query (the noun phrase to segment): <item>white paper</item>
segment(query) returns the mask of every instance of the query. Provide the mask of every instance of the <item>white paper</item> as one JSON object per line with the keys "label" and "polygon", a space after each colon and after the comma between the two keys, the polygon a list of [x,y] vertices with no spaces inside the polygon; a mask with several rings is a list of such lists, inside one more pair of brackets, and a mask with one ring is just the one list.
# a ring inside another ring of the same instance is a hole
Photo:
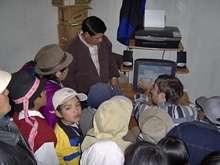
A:
{"label": "white paper", "polygon": [[144,19],[144,27],[150,27],[165,28],[166,24],[165,26],[165,10],[145,10]]}

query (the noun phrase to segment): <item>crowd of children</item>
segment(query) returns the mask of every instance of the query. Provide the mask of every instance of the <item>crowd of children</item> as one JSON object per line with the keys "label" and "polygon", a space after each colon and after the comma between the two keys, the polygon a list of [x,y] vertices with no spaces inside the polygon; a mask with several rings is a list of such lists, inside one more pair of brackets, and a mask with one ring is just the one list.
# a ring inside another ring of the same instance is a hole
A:
{"label": "crowd of children", "polygon": [[[195,102],[200,106],[199,119],[186,118],[187,114],[196,115],[185,110],[183,116],[185,121],[175,126],[174,119],[169,112],[161,108],[164,103],[169,108],[166,101],[158,101],[167,99],[165,95],[160,97],[160,92],[154,92],[160,89],[161,81],[174,82],[180,83],[176,78],[164,75],[158,77],[151,92],[151,100],[160,105],[161,107],[150,105],[139,106],[141,104],[148,104],[146,99],[140,99],[144,96],[135,95],[134,108],[130,99],[124,96],[120,88],[114,89],[107,84],[99,83],[92,85],[87,95],[83,93],[77,93],[73,88],[63,87],[56,90],[51,98],[54,114],[56,118],[55,126],[49,124],[40,110],[42,107],[47,105],[47,93],[45,89],[48,79],[42,76],[36,76],[26,70],[20,70],[12,74],[2,71],[0,73],[1,93],[0,98],[8,100],[7,110],[1,112],[0,129],[5,122],[6,127],[10,122],[9,112],[11,108],[7,96],[8,95],[11,101],[12,109],[13,113],[12,117],[19,130],[13,129],[14,133],[7,130],[10,134],[15,134],[20,140],[19,145],[14,138],[14,145],[10,146],[0,135],[0,142],[5,150],[1,149],[0,157],[0,161],[6,159],[7,149],[11,147],[16,148],[21,145],[25,144],[26,150],[14,155],[17,161],[22,158],[19,154],[30,154],[26,161],[32,164],[54,164],[79,164],[84,165],[91,164],[111,164],[114,157],[114,164],[132,164],[132,162],[141,163],[167,164],[172,165],[177,164],[182,165],[189,164],[193,165],[202,162],[214,161],[219,162],[218,157],[219,144],[215,142],[220,138],[219,128],[220,122],[220,96],[210,97],[212,98],[200,97]],[[129,131],[129,122],[132,114],[132,110],[139,124],[140,133],[135,142],[126,137]],[[86,102],[88,107],[83,110],[80,102]],[[171,110],[181,112],[173,105],[171,105]],[[2,102],[0,111],[5,110]],[[201,149],[204,144],[209,150]],[[141,83],[146,88],[151,85]],[[80,125],[85,126],[82,132]],[[199,140],[192,137],[199,136]],[[109,153],[114,151],[114,155]],[[178,118],[182,117],[178,114]],[[82,112],[85,112],[83,117]]]}

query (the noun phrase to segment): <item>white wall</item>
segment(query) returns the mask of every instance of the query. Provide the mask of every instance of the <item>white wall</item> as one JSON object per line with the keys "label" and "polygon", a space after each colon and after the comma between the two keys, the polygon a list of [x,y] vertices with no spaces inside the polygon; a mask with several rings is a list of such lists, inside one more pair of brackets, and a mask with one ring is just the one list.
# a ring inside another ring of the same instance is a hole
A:
{"label": "white wall", "polygon": [[50,0],[0,0],[0,54],[1,58],[0,63],[0,69],[2,69],[11,72],[17,71],[22,65],[28,61],[33,59],[38,50],[45,45],[53,43],[58,43],[58,35],[57,31],[58,17],[58,11],[57,7],[52,6],[52,1]]}
{"label": "white wall", "polygon": [[[209,1],[205,0],[194,0],[190,1],[184,0],[147,0],[146,5],[146,9],[152,9],[165,10],[167,20],[165,24],[172,26],[178,26],[182,35],[182,42],[187,53],[187,65],[190,71],[190,74],[176,74],[180,79],[188,90],[189,96],[192,102],[194,102],[196,98],[203,95],[209,97],[215,95],[220,95],[220,88],[219,84],[220,80],[220,53],[219,55],[220,35],[219,31],[220,25],[220,0],[214,0]],[[106,34],[111,40],[113,44],[113,51],[121,54],[126,47],[119,43],[116,39],[119,18],[119,14],[122,3],[122,1],[116,0],[94,0],[90,3],[94,10],[91,10],[90,14],[100,16],[105,22],[108,28]],[[161,58],[163,51],[141,51],[133,48],[133,56],[135,59],[140,57],[151,58]],[[176,52],[166,51],[165,54],[165,59],[176,60]]]}
{"label": "white wall", "polygon": [[[219,64],[220,60],[219,52],[220,35],[219,31],[220,23],[220,14],[219,10],[220,4],[220,0],[193,0],[189,1],[183,0],[147,0],[146,9],[158,9],[165,10],[167,18],[167,25],[178,26],[182,34],[182,42],[187,52],[187,63],[190,73],[186,74],[177,75],[186,87],[188,90],[190,98],[193,102],[198,97],[202,95],[209,97],[215,95],[220,95],[220,89],[219,85],[220,77],[220,68]],[[12,72],[16,71],[26,62],[33,59],[38,50],[44,45],[52,43],[58,43],[58,37],[57,26],[58,20],[57,11],[57,7],[52,6],[51,0],[0,0],[0,54],[1,58],[0,63],[0,69]],[[113,51],[122,54],[126,47],[117,41],[117,30],[119,22],[119,16],[122,0],[92,0],[90,5],[93,9],[89,11],[90,15],[95,15],[100,17],[106,24],[108,28],[106,34],[113,43]],[[151,58],[161,58],[163,51],[146,51],[134,49],[134,53],[133,54],[135,59],[140,57]],[[176,60],[176,52],[167,51],[165,54],[165,59]],[[129,76],[132,77],[132,72]]]}

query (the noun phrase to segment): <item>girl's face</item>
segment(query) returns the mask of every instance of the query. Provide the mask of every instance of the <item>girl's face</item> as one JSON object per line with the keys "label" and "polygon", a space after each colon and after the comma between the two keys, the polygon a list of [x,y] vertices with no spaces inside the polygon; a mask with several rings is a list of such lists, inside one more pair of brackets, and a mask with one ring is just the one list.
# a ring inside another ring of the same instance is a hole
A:
{"label": "girl's face", "polygon": [[0,119],[11,110],[11,107],[9,103],[9,99],[8,96],[9,92],[6,88],[1,94],[0,92]]}
{"label": "girl's face", "polygon": [[43,90],[40,95],[40,97],[38,97],[39,101],[40,101],[40,105],[43,106],[45,106],[47,103],[47,97],[46,92],[47,91]]}
{"label": "girl's face", "polygon": [[81,113],[82,109],[81,104],[78,98],[76,97],[74,97],[72,98],[63,104],[61,106],[62,110],[59,117],[61,118],[62,122],[66,125],[73,125],[74,123],[79,121],[81,116]]}
{"label": "girl's face", "polygon": [[69,70],[67,66],[62,72],[60,71],[59,70],[56,74],[56,78],[57,77],[59,81],[61,81],[65,80],[66,77],[68,73],[68,69]]}

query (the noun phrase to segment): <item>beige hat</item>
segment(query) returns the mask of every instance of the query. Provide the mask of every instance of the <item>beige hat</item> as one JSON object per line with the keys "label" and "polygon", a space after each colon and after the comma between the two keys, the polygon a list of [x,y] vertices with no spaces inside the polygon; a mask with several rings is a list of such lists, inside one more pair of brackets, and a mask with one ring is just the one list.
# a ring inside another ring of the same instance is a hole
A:
{"label": "beige hat", "polygon": [[73,57],[70,53],[66,52],[65,52],[56,44],[53,44],[45,46],[39,50],[35,57],[34,61],[36,61],[37,65],[36,63],[35,69],[36,73],[43,75],[49,75],[55,73],[60,70],[65,68],[66,67],[72,62],[73,58]]}
{"label": "beige hat", "polygon": [[123,152],[131,143],[132,142],[126,141],[124,139],[125,134],[126,135],[128,131],[128,127],[131,115],[132,110],[132,106],[131,101],[124,96],[119,96],[112,98],[111,99],[104,102],[100,105],[95,114],[93,120],[93,128],[91,128],[88,132],[81,145],[82,152],[88,148],[96,142],[102,139],[110,139],[116,142]]}
{"label": "beige hat", "polygon": [[59,90],[54,93],[52,100],[53,105],[55,109],[60,105],[64,104],[67,101],[72,98],[76,96],[78,97],[80,101],[84,101],[88,98],[87,97],[84,93],[78,93],[74,90],[70,88],[63,88]]}
{"label": "beige hat", "polygon": [[162,138],[166,136],[166,135],[174,126],[173,122],[171,118],[168,113],[164,110],[160,108],[156,107],[152,107],[147,109],[140,114],[140,117],[138,122],[141,130],[142,135],[144,140],[147,141],[151,142],[156,143]]}
{"label": "beige hat", "polygon": [[5,71],[0,70],[0,93],[1,93],[5,90],[8,85],[10,81],[12,76],[11,75],[11,74]]}

